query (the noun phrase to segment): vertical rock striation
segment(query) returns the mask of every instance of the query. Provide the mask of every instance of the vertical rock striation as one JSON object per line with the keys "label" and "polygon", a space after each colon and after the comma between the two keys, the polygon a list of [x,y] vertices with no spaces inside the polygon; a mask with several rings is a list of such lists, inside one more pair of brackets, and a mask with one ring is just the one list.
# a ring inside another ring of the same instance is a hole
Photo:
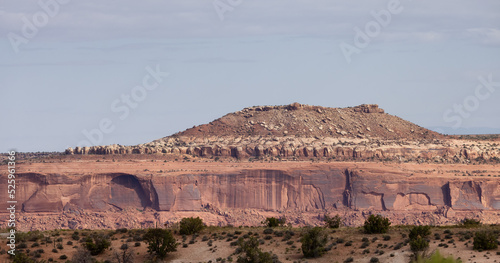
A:
{"label": "vertical rock striation", "polygon": [[[409,211],[418,211],[436,213],[443,213],[450,210],[477,213],[484,211],[500,211],[500,182],[496,180],[470,180],[459,178],[444,178],[403,177],[402,175],[378,173],[349,169],[320,169],[298,170],[247,169],[225,174],[189,174],[158,176],[136,175],[124,173],[116,173],[89,175],[69,175],[26,173],[18,175],[18,201],[24,214],[48,213],[59,213],[76,208],[88,211],[101,212],[110,211],[117,212],[128,209],[153,212],[206,211],[222,211],[233,209],[284,212],[321,212],[334,210],[364,213],[385,212],[402,215]],[[6,193],[0,192],[0,198],[7,200]],[[2,188],[5,181],[2,177]]]}

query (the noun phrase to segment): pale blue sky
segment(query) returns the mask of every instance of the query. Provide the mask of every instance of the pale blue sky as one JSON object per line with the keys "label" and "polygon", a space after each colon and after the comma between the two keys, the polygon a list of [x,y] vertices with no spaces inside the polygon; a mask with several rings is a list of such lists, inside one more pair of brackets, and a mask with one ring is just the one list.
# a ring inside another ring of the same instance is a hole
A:
{"label": "pale blue sky", "polygon": [[[355,47],[355,26],[363,30],[367,24],[376,21],[371,13],[386,10],[391,1],[276,0],[204,1],[176,0],[169,1],[91,0],[85,2],[44,0],[52,5],[45,9],[35,1],[0,1],[0,88],[2,97],[1,112],[0,153],[14,148],[20,151],[61,151],[87,139],[83,131],[97,129],[102,118],[111,120],[114,130],[102,136],[101,144],[129,145],[148,142],[197,125],[209,122],[225,114],[253,105],[277,105],[295,102],[333,107],[353,106],[364,103],[377,103],[389,113],[429,128],[441,127],[445,132],[500,132],[500,83],[500,50],[500,1],[400,1],[400,12],[393,13],[387,26],[382,26],[364,47],[347,62],[340,48],[342,42]],[[148,73],[147,66],[170,73],[157,89],[147,91],[147,96],[125,118],[112,109],[113,102],[130,93]],[[476,96],[477,85],[490,76],[493,82],[492,92],[484,87]],[[222,21],[214,7],[214,2],[219,7],[233,3],[232,11],[224,12]],[[36,33],[26,31],[27,21],[37,20]],[[469,103],[462,116],[453,107]]]}

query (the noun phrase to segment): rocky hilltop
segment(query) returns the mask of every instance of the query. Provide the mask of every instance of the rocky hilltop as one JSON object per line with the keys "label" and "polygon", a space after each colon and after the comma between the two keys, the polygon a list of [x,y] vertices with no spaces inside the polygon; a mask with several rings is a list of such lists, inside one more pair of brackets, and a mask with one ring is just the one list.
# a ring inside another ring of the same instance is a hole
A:
{"label": "rocky hilltop", "polygon": [[247,108],[224,116],[207,124],[193,127],[182,132],[147,143],[134,146],[125,146],[117,145],[69,148],[65,154],[178,154],[209,158],[219,157],[244,158],[264,158],[309,159],[314,158],[344,160],[386,160],[451,163],[464,163],[476,160],[500,162],[500,151],[498,145],[465,142],[429,130],[395,116],[388,114],[376,104],[365,104],[354,107],[342,108],[332,108],[294,103],[289,105],[279,106],[259,106]]}

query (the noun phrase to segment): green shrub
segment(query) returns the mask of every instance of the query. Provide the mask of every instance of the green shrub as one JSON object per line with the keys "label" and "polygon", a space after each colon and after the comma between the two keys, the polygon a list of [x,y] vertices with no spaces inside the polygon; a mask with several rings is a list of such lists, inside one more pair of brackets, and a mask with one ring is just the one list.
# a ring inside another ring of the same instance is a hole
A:
{"label": "green shrub", "polygon": [[276,237],[283,237],[284,236],[284,232],[280,231],[275,231],[274,234]]}
{"label": "green shrub", "polygon": [[418,238],[419,237],[424,238],[428,237],[431,233],[430,228],[430,226],[414,226],[410,231],[409,236],[410,240],[413,240]]}
{"label": "green shrub", "polygon": [[327,235],[323,228],[319,227],[315,227],[307,229],[305,233],[301,239],[302,245],[302,252],[306,258],[316,258],[322,256],[325,252],[325,247],[327,243]]}
{"label": "green shrub", "polygon": [[286,233],[282,240],[283,241],[287,241],[291,239],[292,237],[293,236],[288,233]]}
{"label": "green shrub", "polygon": [[414,252],[420,252],[426,250],[429,246],[429,242],[424,238],[420,236],[418,236],[415,238],[410,240],[409,245],[410,243],[410,249]]}
{"label": "green shrub", "polygon": [[325,214],[324,216],[324,220],[327,227],[332,228],[338,228],[340,227],[342,223],[342,218],[338,215],[333,216],[335,217],[329,217],[329,216]]}
{"label": "green shrub", "polygon": [[127,233],[128,231],[128,229],[126,228],[119,228],[121,229],[117,229],[116,232],[117,233]]}
{"label": "green shrub", "polygon": [[22,249],[27,248],[27,244],[23,242],[24,243],[19,244],[17,248],[20,249]]}
{"label": "green shrub", "polygon": [[235,253],[238,254],[243,254],[238,256],[237,263],[251,263],[255,262],[264,263],[272,263],[276,261],[275,256],[268,252],[262,252],[259,247],[259,241],[255,237],[251,237],[246,241],[239,239],[238,241],[239,247]]}
{"label": "green shrub", "polygon": [[36,261],[32,259],[27,255],[23,253],[17,252],[16,251],[15,256],[11,257],[13,263],[36,263]]}
{"label": "green shrub", "polygon": [[430,257],[425,257],[421,255],[418,255],[416,260],[411,261],[411,263],[462,263],[462,261],[461,260],[457,260],[450,256],[446,258],[440,254],[439,250],[435,251]]}
{"label": "green shrub", "polygon": [[88,250],[85,249],[80,247],[73,255],[71,261],[73,263],[86,263],[95,262],[91,254]]}
{"label": "green shrub", "polygon": [[490,231],[479,231],[475,233],[473,244],[473,248],[478,250],[480,249],[485,250],[496,249],[498,246],[497,236],[494,232]]}
{"label": "green shrub", "polygon": [[18,235],[23,233],[16,234],[17,240],[23,241],[30,241],[34,242],[42,239],[44,236],[42,232],[38,230],[35,231],[31,231],[27,232],[24,238],[24,240],[21,238],[20,240]]}
{"label": "green shrub", "polygon": [[363,249],[369,246],[370,243],[367,241],[366,241],[362,243],[360,247],[361,248]]}
{"label": "green shrub", "polygon": [[80,238],[78,232],[74,232],[71,237],[72,237],[73,240],[78,241]]}
{"label": "green shrub", "polygon": [[286,219],[285,217],[279,218],[271,217],[267,217],[265,221],[261,222],[268,227],[275,227],[282,226],[286,223]]}
{"label": "green shrub", "polygon": [[364,229],[365,233],[371,234],[378,233],[386,233],[391,223],[390,222],[388,218],[383,217],[380,215],[370,215],[366,220],[364,224]]}
{"label": "green shrub", "polygon": [[398,243],[394,246],[394,250],[398,250],[402,248],[404,245],[401,241],[400,243]]}
{"label": "green shrub", "polygon": [[179,225],[180,229],[180,234],[183,235],[191,235],[197,233],[199,233],[204,227],[203,221],[199,217],[193,218],[195,217],[190,217],[188,218],[184,218],[181,220]]}
{"label": "green shrub", "polygon": [[472,219],[465,218],[462,222],[461,222],[464,227],[476,227],[481,225],[481,224],[480,220]]}
{"label": "green shrub", "polygon": [[173,235],[170,231],[163,229],[153,228],[155,229],[148,229],[144,236],[145,241],[148,243],[148,254],[155,256],[160,259],[164,259],[169,252],[176,251],[177,244],[175,239]]}
{"label": "green shrub", "polygon": [[108,236],[104,234],[100,233],[95,233],[90,237],[86,238],[85,242],[83,246],[92,254],[90,255],[98,255],[102,253],[105,250],[110,247],[111,243]]}
{"label": "green shrub", "polygon": [[266,228],[268,229],[264,229],[263,233],[269,235],[273,233],[275,231],[271,228]]}

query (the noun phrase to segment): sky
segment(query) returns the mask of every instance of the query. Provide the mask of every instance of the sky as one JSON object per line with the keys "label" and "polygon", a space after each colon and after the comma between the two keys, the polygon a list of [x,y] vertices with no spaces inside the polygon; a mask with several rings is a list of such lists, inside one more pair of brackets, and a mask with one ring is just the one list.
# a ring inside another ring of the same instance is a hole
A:
{"label": "sky", "polygon": [[283,105],[295,102],[330,107],[345,107],[368,103],[377,104],[387,112],[427,128],[446,133],[500,133],[500,2],[496,0],[475,1],[451,0],[436,1],[384,0],[341,1],[323,0],[251,0],[169,0],[123,1],[111,0],[56,0],[22,1],[0,0],[0,70],[1,112],[0,151],[63,151],[68,147],[111,144],[132,145],[148,142],[211,121],[231,112],[255,105]]}

